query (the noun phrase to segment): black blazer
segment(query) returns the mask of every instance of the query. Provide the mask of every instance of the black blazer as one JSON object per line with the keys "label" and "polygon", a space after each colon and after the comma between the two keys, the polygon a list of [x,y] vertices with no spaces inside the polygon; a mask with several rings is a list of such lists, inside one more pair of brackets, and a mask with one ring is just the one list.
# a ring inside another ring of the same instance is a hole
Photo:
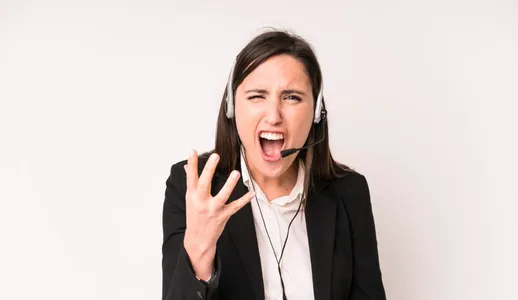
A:
{"label": "black blazer", "polygon": [[[315,188],[310,190],[307,200],[306,219],[313,275],[315,300],[341,299],[358,300],[362,299],[379,300],[386,299],[379,262],[376,236],[368,185],[364,176],[353,171],[341,179],[316,182]],[[162,252],[163,300],[205,299],[214,300],[264,300],[264,294],[260,260],[250,202],[230,218],[217,244],[215,269],[216,273],[215,279],[208,283],[197,280],[184,247],[183,241],[186,224],[185,211],[186,176],[183,167],[185,160],[172,165],[166,184],[165,197],[163,209],[163,239]],[[212,183],[212,194],[216,194],[226,182],[227,175],[216,170]],[[228,201],[234,201],[249,191],[240,179]],[[206,162],[206,158],[199,156],[199,175]]]}

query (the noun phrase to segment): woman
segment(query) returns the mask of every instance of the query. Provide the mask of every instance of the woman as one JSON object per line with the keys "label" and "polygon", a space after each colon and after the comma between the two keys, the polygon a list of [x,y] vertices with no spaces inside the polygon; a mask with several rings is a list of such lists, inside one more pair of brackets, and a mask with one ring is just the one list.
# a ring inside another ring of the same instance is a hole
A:
{"label": "woman", "polygon": [[335,161],[330,153],[326,112],[322,94],[322,77],[319,64],[310,46],[300,37],[280,31],[270,31],[257,36],[239,54],[232,69],[219,111],[215,148],[212,152],[198,156],[193,150],[187,159],[173,165],[166,186],[163,216],[163,299],[211,299],[226,300],[273,299],[386,299],[378,258],[377,243],[368,186],[364,176]]}

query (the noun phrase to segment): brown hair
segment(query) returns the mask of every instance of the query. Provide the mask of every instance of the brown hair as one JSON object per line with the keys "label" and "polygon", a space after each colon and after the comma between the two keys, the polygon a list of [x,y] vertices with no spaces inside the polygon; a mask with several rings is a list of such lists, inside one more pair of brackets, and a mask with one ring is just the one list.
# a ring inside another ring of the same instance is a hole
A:
{"label": "brown hair", "polygon": [[[255,37],[241,50],[236,59],[234,72],[231,84],[234,92],[240,83],[256,68],[270,57],[282,54],[287,54],[299,60],[305,67],[310,79],[312,86],[313,95],[318,95],[322,78],[320,66],[311,46],[301,37],[289,32],[278,30],[270,30]],[[297,155],[304,163],[306,177],[304,185],[305,196],[310,187],[315,181],[336,179],[346,174],[350,168],[335,161],[330,153],[327,120],[322,120],[317,124],[313,123],[306,143],[311,143],[325,135],[324,140],[313,147],[300,151]],[[240,155],[240,142],[234,118],[230,119],[226,117],[226,98],[227,92],[225,88],[220,107],[217,122],[215,149],[207,154],[214,152],[220,154],[219,171],[228,174],[238,166]],[[325,104],[323,100],[322,109],[325,110]]]}

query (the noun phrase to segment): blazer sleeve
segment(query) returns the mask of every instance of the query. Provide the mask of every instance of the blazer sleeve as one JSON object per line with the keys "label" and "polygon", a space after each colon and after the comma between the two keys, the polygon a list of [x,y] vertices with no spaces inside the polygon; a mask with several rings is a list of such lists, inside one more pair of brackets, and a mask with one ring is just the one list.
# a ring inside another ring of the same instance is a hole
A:
{"label": "blazer sleeve", "polygon": [[166,181],[165,199],[163,206],[163,214],[162,218],[163,228],[162,259],[162,300],[175,300],[194,299],[215,300],[219,277],[219,256],[217,252],[214,270],[209,282],[198,280],[195,274],[183,243],[186,225],[185,200],[185,193],[186,189],[185,178],[185,174],[183,166],[186,162],[181,162],[172,166],[169,176]]}
{"label": "blazer sleeve", "polygon": [[385,300],[386,298],[379,261],[377,240],[370,195],[369,187],[366,179],[363,175],[353,176],[355,177],[350,199],[355,199],[348,205],[355,205],[350,216],[352,223],[351,229],[354,264],[352,287],[349,300]]}

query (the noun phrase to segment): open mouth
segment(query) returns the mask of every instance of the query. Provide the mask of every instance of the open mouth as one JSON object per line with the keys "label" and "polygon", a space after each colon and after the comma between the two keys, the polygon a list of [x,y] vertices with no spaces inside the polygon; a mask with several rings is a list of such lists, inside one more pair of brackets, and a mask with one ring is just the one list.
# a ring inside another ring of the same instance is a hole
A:
{"label": "open mouth", "polygon": [[275,132],[270,132],[264,131],[259,133],[259,140],[261,148],[263,158],[267,161],[275,161],[279,160],[281,156],[280,153],[283,148],[285,141],[283,133]]}

